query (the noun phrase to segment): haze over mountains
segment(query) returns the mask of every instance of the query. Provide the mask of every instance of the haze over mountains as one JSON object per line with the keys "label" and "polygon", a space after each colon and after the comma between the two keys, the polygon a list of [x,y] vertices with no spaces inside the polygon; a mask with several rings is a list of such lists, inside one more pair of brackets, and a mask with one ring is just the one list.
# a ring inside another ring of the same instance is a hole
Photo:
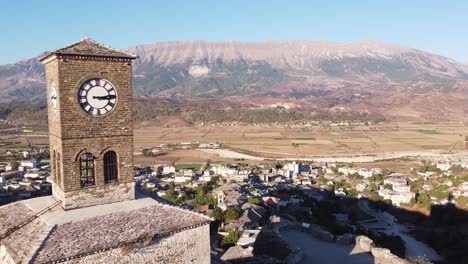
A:
{"label": "haze over mountains", "polygon": [[[353,109],[361,111],[375,111],[411,117],[442,118],[455,119],[464,117],[468,86],[468,66],[444,57],[407,47],[372,41],[364,41],[357,43],[341,43],[310,41],[267,42],[255,43],[191,41],[174,41],[135,46],[127,49],[139,57],[134,65],[134,93],[136,97],[151,99],[202,101],[215,97],[217,102],[228,103],[250,108],[263,108],[280,104],[288,108],[307,109],[311,111],[317,111],[321,109]],[[45,100],[44,68],[36,58],[8,65],[0,65],[0,102],[20,101],[37,102]],[[438,103],[429,109],[426,103],[429,99]],[[404,113],[400,113],[403,108],[408,108]]]}

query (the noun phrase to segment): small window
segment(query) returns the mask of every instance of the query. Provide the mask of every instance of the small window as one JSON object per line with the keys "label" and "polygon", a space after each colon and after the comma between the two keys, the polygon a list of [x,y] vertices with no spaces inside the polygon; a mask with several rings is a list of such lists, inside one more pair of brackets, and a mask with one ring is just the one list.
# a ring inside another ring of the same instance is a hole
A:
{"label": "small window", "polygon": [[108,151],[104,156],[104,177],[105,183],[117,182],[118,178],[117,156],[114,151],[113,151]]}
{"label": "small window", "polygon": [[81,155],[80,160],[80,179],[81,187],[86,187],[95,185],[95,181],[94,162],[94,158],[92,154],[90,153],[85,153]]}

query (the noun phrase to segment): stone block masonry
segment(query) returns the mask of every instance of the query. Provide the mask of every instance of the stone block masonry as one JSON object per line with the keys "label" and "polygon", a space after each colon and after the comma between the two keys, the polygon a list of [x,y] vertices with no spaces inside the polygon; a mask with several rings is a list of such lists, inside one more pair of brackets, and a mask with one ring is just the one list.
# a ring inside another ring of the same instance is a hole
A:
{"label": "stone block masonry", "polygon": [[[45,62],[48,103],[48,110],[52,172],[54,185],[54,197],[58,199],[64,199],[62,206],[66,209],[71,209],[121,201],[128,199],[134,199],[133,183],[133,120],[132,73],[131,58],[124,59],[100,58],[90,54],[83,56],[62,56],[59,51],[57,56],[48,58]],[[81,86],[87,81],[94,78],[105,79],[114,86],[117,96],[117,102],[112,111],[102,116],[94,116],[84,111],[78,103],[78,92]],[[82,172],[80,157],[85,153],[90,153],[94,158],[94,177],[95,185],[83,188],[80,182]],[[117,155],[117,183],[105,184],[104,179],[104,164],[103,155],[109,151],[114,151]],[[85,53],[92,50],[98,54],[113,54],[122,56],[86,39],[73,48],[72,52],[80,51]],[[52,82],[56,89],[57,108],[53,110],[51,94]]]}
{"label": "stone block masonry", "polygon": [[103,264],[112,263],[116,264],[133,263],[146,264],[144,263],[173,264],[210,264],[210,243],[208,234],[209,232],[209,225],[202,226],[174,234],[163,238],[158,239],[149,245],[145,245],[145,242],[140,242],[123,246],[121,247],[65,262],[69,264],[86,264],[90,263],[97,264]]}

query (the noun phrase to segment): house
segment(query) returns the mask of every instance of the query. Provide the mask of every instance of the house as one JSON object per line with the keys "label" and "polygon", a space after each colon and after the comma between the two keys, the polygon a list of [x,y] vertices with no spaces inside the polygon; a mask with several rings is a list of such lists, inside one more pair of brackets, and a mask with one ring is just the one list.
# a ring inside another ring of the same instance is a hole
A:
{"label": "house", "polygon": [[247,199],[241,194],[241,186],[237,183],[230,183],[232,184],[224,185],[212,191],[215,195],[216,194],[218,205],[222,210],[226,210],[227,208],[238,207],[245,203]]}
{"label": "house", "polygon": [[249,230],[256,229],[262,226],[266,223],[266,210],[264,207],[247,203],[246,203],[241,206],[242,214],[237,220],[231,221],[226,225],[226,228],[233,228],[243,230]]}
{"label": "house", "polygon": [[22,173],[19,171],[10,171],[6,172],[0,173],[0,186],[5,186],[8,180],[14,179],[16,178],[20,178],[22,177]]}
{"label": "house", "polygon": [[36,160],[28,160],[26,161],[21,161],[20,164],[22,166],[25,168],[37,168],[39,164],[40,163]]}
{"label": "house", "polygon": [[167,166],[163,166],[162,171],[163,174],[168,174],[177,172],[176,171],[176,170],[175,166],[171,165],[165,165]]}
{"label": "house", "polygon": [[176,175],[174,179],[174,182],[177,183],[185,183],[192,180],[193,177],[192,176],[180,175]]}

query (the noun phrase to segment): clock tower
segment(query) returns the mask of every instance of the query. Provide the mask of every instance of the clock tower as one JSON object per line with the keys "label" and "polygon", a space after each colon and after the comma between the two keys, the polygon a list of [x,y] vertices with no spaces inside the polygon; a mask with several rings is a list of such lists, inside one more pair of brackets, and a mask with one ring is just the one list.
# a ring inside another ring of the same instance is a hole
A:
{"label": "clock tower", "polygon": [[54,199],[62,201],[61,206],[66,210],[135,199],[133,172],[132,69],[131,62],[137,57],[100,44],[90,39],[86,38],[78,42],[64,48],[51,52],[40,60],[45,65],[48,103],[48,117],[50,140],[50,149],[52,173],[52,191]]}

